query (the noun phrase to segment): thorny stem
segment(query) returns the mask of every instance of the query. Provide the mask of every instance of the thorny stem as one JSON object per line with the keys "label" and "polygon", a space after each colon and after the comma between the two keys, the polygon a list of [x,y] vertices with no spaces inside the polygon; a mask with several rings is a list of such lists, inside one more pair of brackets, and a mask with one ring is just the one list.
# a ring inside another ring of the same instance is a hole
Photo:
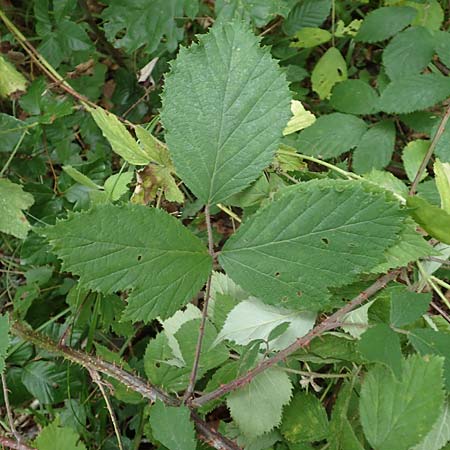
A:
{"label": "thorny stem", "polygon": [[399,275],[401,270],[397,269],[389,272],[376,280],[373,284],[340,309],[312,329],[309,333],[302,337],[297,339],[294,343],[270,358],[264,360],[251,370],[241,376],[211,392],[192,400],[191,405],[195,407],[199,407],[211,401],[248,384],[260,373],[280,362],[296,351],[309,345],[311,341],[325,332],[337,328],[340,324],[343,317],[386,286],[389,282],[395,279]]}
{"label": "thorny stem", "polygon": [[[183,401],[186,402],[192,397],[198,372],[200,358],[208,313],[208,305],[210,297],[211,288],[212,274],[210,274],[207,281],[204,298],[202,315],[196,347],[194,360],[188,386],[183,397]],[[205,206],[205,216],[208,240],[208,248],[210,256],[214,261],[214,245],[211,221],[210,207],[207,203]]]}
{"label": "thorny stem", "polygon": [[409,191],[409,195],[412,196],[415,194],[417,186],[421,179],[423,173],[426,168],[433,153],[435,149],[437,144],[445,130],[446,125],[450,116],[450,103],[447,107],[446,111],[440,122],[437,130],[431,142],[427,152],[423,159],[414,179]]}

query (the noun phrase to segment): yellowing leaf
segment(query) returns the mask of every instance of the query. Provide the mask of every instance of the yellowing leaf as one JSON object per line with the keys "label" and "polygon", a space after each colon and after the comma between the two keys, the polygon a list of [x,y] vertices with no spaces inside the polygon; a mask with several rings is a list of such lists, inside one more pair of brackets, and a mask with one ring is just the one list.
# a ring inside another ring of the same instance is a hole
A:
{"label": "yellowing leaf", "polygon": [[434,169],[436,185],[438,189],[440,195],[441,201],[441,208],[445,211],[450,214],[450,163],[443,163],[437,158],[434,164]]}
{"label": "yellowing leaf", "polygon": [[318,94],[321,99],[329,98],[332,89],[335,84],[339,82],[347,79],[347,68],[346,63],[342,55],[338,49],[332,47],[321,57],[314,68],[311,76],[312,88]]}
{"label": "yellowing leaf", "polygon": [[26,89],[27,81],[23,75],[15,69],[15,67],[8,61],[0,55],[0,98],[7,98],[12,94],[17,91],[23,91]]}
{"label": "yellowing leaf", "polygon": [[289,121],[286,127],[283,132],[283,135],[288,135],[306,128],[311,125],[315,122],[316,118],[312,113],[306,110],[300,101],[296,100],[292,100],[291,105],[291,109],[293,116]]}
{"label": "yellowing leaf", "polygon": [[294,38],[298,40],[293,42],[289,45],[292,47],[301,48],[308,48],[317,46],[327,42],[331,39],[332,35],[329,31],[319,28],[305,27],[296,33]]}
{"label": "yellowing leaf", "polygon": [[[414,180],[420,166],[426,154],[429,147],[429,141],[420,139],[413,141],[409,142],[407,146],[403,149],[402,156],[403,161],[405,170],[407,174],[408,178],[411,182]],[[421,176],[420,181],[424,179],[429,175],[426,169]]]}

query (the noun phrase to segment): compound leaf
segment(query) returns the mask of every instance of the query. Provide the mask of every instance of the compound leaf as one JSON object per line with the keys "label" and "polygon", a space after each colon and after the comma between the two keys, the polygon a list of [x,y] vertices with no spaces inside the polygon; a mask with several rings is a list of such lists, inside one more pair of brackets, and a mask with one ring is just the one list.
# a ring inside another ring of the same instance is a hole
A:
{"label": "compound leaf", "polygon": [[214,203],[220,202],[249,185],[272,160],[285,127],[290,116],[290,95],[285,77],[267,50],[259,48],[259,39],[241,23],[236,22],[213,27],[209,33],[199,37],[199,43],[187,48],[182,48],[166,80],[161,117],[166,131],[166,140],[178,174],[198,198],[203,202]]}
{"label": "compound leaf", "polygon": [[80,276],[81,283],[87,288],[105,293],[110,293],[121,290],[131,290],[127,307],[124,312],[124,318],[135,321],[140,320],[149,321],[158,316],[166,318],[188,302],[202,287],[211,269],[211,261],[202,242],[185,228],[173,217],[161,210],[135,205],[118,206],[102,205],[90,211],[72,215],[68,220],[58,222],[55,226],[44,228],[43,234],[47,236],[56,253],[63,261],[64,269]]}
{"label": "compound leaf", "polygon": [[[292,384],[287,373],[277,368],[269,368],[255,377],[247,386],[233,392],[228,396],[227,403],[233,418],[244,434],[251,438],[259,436],[271,430],[279,424],[281,420],[283,406],[288,403],[291,397]],[[258,414],[254,414],[257,410]]]}
{"label": "compound leaf", "polygon": [[391,199],[389,194],[373,186],[340,180],[322,180],[301,184],[287,190],[276,200],[249,218],[225,245],[219,259],[227,274],[246,291],[268,303],[299,309],[317,308],[323,305],[327,298],[327,287],[338,286],[353,281],[358,274],[369,270],[384,259],[384,251],[397,241],[397,233],[401,230],[404,219],[404,213],[397,202]]}
{"label": "compound leaf", "polygon": [[[361,421],[365,435],[372,447],[385,450],[407,450],[412,446],[418,444],[430,430],[440,415],[443,407],[444,397],[442,386],[442,358],[431,357],[426,360],[416,355],[403,362],[402,380],[397,381],[390,370],[381,366],[375,367],[369,371],[365,378],[361,391],[360,406]],[[420,414],[419,411],[427,411],[427,414]]]}

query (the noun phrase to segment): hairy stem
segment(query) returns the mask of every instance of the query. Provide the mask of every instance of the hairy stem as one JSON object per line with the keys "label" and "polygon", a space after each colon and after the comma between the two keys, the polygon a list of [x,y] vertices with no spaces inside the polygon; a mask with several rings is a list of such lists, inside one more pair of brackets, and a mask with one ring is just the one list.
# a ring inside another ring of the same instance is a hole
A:
{"label": "hairy stem", "polygon": [[[210,297],[211,288],[212,274],[210,274],[207,281],[205,292],[202,315],[196,347],[194,360],[192,370],[190,376],[189,383],[184,395],[183,400],[185,402],[192,397],[194,391],[198,370],[206,324],[208,312],[208,305]],[[214,244],[212,230],[210,210],[209,203],[205,207],[205,215],[208,239],[208,248],[211,258],[214,259]]]}
{"label": "hairy stem", "polygon": [[382,289],[391,281],[395,279],[400,273],[400,269],[389,272],[376,280],[373,284],[340,309],[312,329],[309,333],[302,337],[297,339],[294,343],[270,358],[264,360],[245,374],[209,393],[203,395],[191,401],[191,405],[195,407],[199,407],[211,401],[248,384],[253,380],[255,376],[267,369],[284,360],[290,355],[296,351],[309,345],[312,340],[320,336],[325,332],[339,327],[344,316]]}
{"label": "hairy stem", "polygon": [[437,144],[445,130],[446,125],[450,116],[450,103],[447,107],[446,111],[442,118],[440,122],[437,130],[431,142],[428,150],[422,161],[411,186],[409,192],[410,197],[415,194],[417,186],[421,179],[422,175],[426,168],[436,147]]}

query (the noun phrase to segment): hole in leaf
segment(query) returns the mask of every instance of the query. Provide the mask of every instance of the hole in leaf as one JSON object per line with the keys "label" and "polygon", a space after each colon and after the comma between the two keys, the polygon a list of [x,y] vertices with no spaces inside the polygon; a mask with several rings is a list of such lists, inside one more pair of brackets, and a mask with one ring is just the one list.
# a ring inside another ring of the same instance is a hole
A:
{"label": "hole in leaf", "polygon": [[279,277],[280,276],[280,272],[275,272],[275,277]]}
{"label": "hole in leaf", "polygon": [[343,74],[342,70],[339,68],[337,68],[337,71],[339,75],[340,76],[344,75]]}
{"label": "hole in leaf", "polygon": [[328,238],[321,238],[322,243],[326,245],[330,244],[329,243],[329,242]]}
{"label": "hole in leaf", "polygon": [[138,262],[142,260],[142,255],[138,255],[137,260]]}
{"label": "hole in leaf", "polygon": [[300,297],[303,295],[302,291],[297,291],[296,294],[299,298]]}
{"label": "hole in leaf", "polygon": [[158,362],[156,362],[155,365],[158,369],[160,367],[160,363]]}

